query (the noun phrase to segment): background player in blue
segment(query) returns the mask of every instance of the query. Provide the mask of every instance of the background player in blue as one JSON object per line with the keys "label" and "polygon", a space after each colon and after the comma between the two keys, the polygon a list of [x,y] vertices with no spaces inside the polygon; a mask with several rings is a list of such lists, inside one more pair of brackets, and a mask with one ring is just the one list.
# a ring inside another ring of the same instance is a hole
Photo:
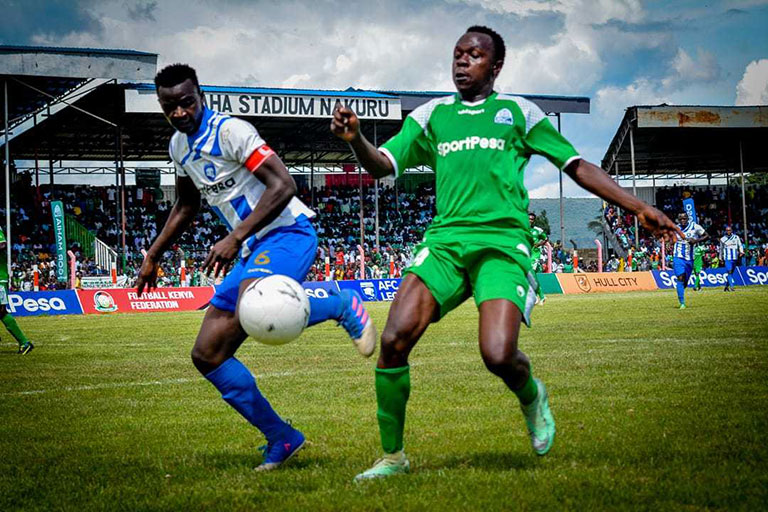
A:
{"label": "background player in blue", "polygon": [[[301,283],[316,256],[317,235],[309,220],[315,214],[295,197],[296,185],[278,156],[267,146],[254,127],[245,121],[207,109],[194,69],[186,65],[175,64],[160,70],[155,79],[158,100],[169,122],[177,131],[171,138],[169,152],[176,169],[177,200],[163,229],[148,251],[139,273],[137,288],[139,294],[156,286],[159,259],[167,248],[190,224],[198,212],[202,194],[229,230],[229,234],[213,246],[202,268],[215,274],[234,261],[233,268],[217,289],[206,313],[191,355],[196,368],[221,392],[222,398],[265,435],[267,442],[264,460],[257,470],[274,469],[297,452],[305,442],[303,434],[281,419],[260,392],[252,374],[234,355],[247,336],[241,326],[236,312],[239,295],[254,280],[274,274],[287,275]],[[311,311],[309,326],[332,318],[340,322],[352,338],[359,352],[367,357],[374,352],[376,340],[375,328],[358,294],[345,291],[325,299],[309,298]]]}
{"label": "background player in blue", "polygon": [[727,282],[724,291],[735,291],[735,283],[733,278],[733,274],[738,264],[739,259],[744,256],[744,250],[742,242],[739,236],[733,233],[731,226],[726,226],[725,231],[725,235],[721,237],[719,250],[721,258],[725,265],[727,272]]}
{"label": "background player in blue", "polygon": [[693,260],[694,258],[693,249],[696,244],[708,239],[709,235],[705,231],[699,224],[689,221],[688,213],[680,213],[678,216],[678,224],[684,236],[684,239],[677,235],[677,240],[674,246],[674,258],[673,263],[674,273],[677,279],[676,288],[680,305],[680,309],[685,309],[685,289],[693,269]]}

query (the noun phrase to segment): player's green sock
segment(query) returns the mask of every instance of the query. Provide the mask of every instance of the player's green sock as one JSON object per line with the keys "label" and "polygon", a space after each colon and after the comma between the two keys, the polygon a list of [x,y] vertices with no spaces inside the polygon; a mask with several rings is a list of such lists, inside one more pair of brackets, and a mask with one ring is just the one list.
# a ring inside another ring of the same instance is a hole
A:
{"label": "player's green sock", "polygon": [[18,325],[16,321],[10,314],[6,314],[2,319],[2,322],[11,335],[16,339],[20,346],[27,344],[29,341],[22,331]]}
{"label": "player's green sock", "polygon": [[512,391],[515,393],[522,405],[528,405],[532,403],[536,398],[538,394],[538,387],[532,375],[532,368],[529,372],[529,376],[526,382],[522,388]]}
{"label": "player's green sock", "polygon": [[403,449],[403,436],[406,406],[410,391],[410,384],[409,365],[404,367],[384,369],[376,368],[375,373],[375,382],[378,408],[377,415],[379,426],[382,446],[385,453],[395,453]]}

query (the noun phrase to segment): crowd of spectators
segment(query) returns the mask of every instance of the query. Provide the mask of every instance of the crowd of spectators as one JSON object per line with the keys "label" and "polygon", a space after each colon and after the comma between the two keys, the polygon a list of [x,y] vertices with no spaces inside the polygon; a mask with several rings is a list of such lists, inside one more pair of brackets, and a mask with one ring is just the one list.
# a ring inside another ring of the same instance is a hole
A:
{"label": "crowd of spectators", "polygon": [[[319,237],[317,257],[309,272],[307,280],[333,280],[399,277],[412,258],[413,248],[421,239],[435,212],[434,182],[426,182],[409,191],[386,186],[379,188],[379,237],[376,236],[374,187],[365,187],[363,201],[363,256],[360,250],[360,200],[358,188],[353,186],[320,187],[314,190],[314,208],[318,215],[314,221]],[[118,188],[114,187],[71,186],[33,187],[27,174],[13,184],[12,198],[13,234],[13,289],[32,289],[32,265],[38,265],[40,289],[63,287],[56,279],[54,240],[50,206],[54,198],[63,202],[66,213],[111,247],[120,247],[122,242],[121,224],[113,220],[117,217]],[[712,238],[703,244],[705,268],[720,266],[717,244],[725,224],[732,218],[734,232],[741,235],[740,190],[736,188],[690,188],[677,186],[658,189],[656,198],[660,209],[674,218],[686,197],[694,197],[700,222]],[[157,190],[126,186],[126,253],[122,273],[129,286],[134,282],[143,257],[141,250],[148,248],[165,222],[173,205]],[[201,266],[211,246],[226,234],[226,229],[205,202],[193,224],[164,256],[159,278],[163,286],[180,286],[180,261],[185,258],[187,282],[192,285],[204,285],[213,282],[201,272]],[[634,218],[610,205],[603,212],[605,220],[628,255],[624,258],[610,253],[604,271],[629,271],[661,268],[664,256],[671,267],[671,243],[663,256],[658,241],[641,230],[638,249],[634,248]],[[750,245],[744,264],[764,264],[768,253],[768,187],[754,186],[747,190],[748,216],[750,220]],[[558,241],[553,245],[552,272],[597,271],[596,260],[579,261],[576,245],[566,248]],[[109,275],[110,269],[99,266],[76,241],[70,240],[68,248],[77,255],[76,279]],[[312,200],[312,191],[304,187],[299,189],[299,197],[309,205]],[[729,211],[729,194],[733,212]]]}
{"label": "crowd of spectators", "polygon": [[[718,251],[720,238],[724,235],[725,225],[731,225],[734,233],[744,239],[741,188],[733,185],[715,187],[705,186],[699,187],[681,186],[663,187],[656,191],[656,206],[674,221],[682,210],[683,200],[693,198],[699,223],[711,237],[702,243],[704,268],[716,268],[722,265]],[[626,259],[617,256],[608,262],[606,268],[644,270],[657,268],[665,257],[667,266],[671,268],[673,244],[665,244],[666,253],[662,255],[660,242],[640,227],[637,249],[635,249],[635,236],[634,217],[629,213],[620,211],[616,206],[608,205],[603,212],[606,223],[611,230],[620,246],[628,253]],[[745,194],[749,234],[749,247],[745,247],[744,265],[762,265],[768,262],[768,187],[764,185],[754,185],[746,187]]]}

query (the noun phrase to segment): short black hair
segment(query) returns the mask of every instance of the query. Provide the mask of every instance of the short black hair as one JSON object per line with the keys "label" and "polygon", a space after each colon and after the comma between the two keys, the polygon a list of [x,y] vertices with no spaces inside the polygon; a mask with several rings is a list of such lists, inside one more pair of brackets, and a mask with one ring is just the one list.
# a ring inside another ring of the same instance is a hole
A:
{"label": "short black hair", "polygon": [[529,217],[532,216],[535,218],[533,219],[537,218],[536,214],[533,212],[529,212],[528,215]]}
{"label": "short black hair", "polygon": [[156,89],[160,87],[172,87],[181,83],[188,79],[192,81],[199,90],[200,87],[196,72],[192,67],[186,64],[176,63],[167,66],[157,73],[154,79]]}
{"label": "short black hair", "polygon": [[506,50],[504,41],[500,34],[492,29],[485,26],[474,25],[468,28],[465,33],[472,33],[470,32],[486,34],[491,37],[494,47],[494,56],[497,61],[504,61]]}

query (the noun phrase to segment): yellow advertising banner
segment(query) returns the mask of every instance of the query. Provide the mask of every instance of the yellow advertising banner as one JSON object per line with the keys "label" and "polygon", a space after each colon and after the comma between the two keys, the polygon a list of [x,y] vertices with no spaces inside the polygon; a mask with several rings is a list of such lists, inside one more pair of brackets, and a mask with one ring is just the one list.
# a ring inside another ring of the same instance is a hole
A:
{"label": "yellow advertising banner", "polygon": [[562,273],[556,274],[564,294],[574,294],[616,292],[657,290],[658,288],[651,272],[633,272],[629,273]]}

